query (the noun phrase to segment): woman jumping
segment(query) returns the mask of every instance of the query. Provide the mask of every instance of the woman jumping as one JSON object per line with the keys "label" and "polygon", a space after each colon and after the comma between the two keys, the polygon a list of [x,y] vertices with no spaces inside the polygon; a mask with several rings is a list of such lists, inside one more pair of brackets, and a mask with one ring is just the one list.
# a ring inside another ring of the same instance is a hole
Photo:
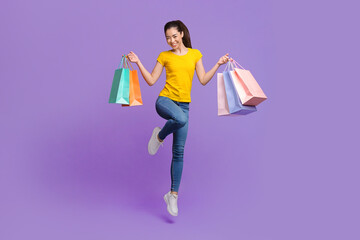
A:
{"label": "woman jumping", "polygon": [[229,61],[228,54],[222,56],[212,69],[206,73],[202,62],[202,55],[200,51],[192,48],[189,31],[185,25],[180,20],[167,22],[164,27],[164,31],[167,42],[173,49],[159,53],[156,64],[151,74],[146,69],[142,64],[137,55],[132,51],[126,56],[130,61],[137,64],[143,77],[149,86],[153,86],[159,78],[164,68],[166,69],[166,82],[156,101],[155,107],[158,114],[167,121],[162,128],[156,126],[148,143],[148,148],[149,154],[154,155],[168,135],[173,134],[171,173],[171,189],[164,196],[168,212],[173,216],[178,216],[178,211],[177,202],[178,196],[178,192],[182,174],[184,149],[185,143],[187,136],[189,116],[189,105],[191,101],[191,91],[194,72],[196,69],[197,77],[202,85],[206,85],[212,78],[216,72],[219,66]]}

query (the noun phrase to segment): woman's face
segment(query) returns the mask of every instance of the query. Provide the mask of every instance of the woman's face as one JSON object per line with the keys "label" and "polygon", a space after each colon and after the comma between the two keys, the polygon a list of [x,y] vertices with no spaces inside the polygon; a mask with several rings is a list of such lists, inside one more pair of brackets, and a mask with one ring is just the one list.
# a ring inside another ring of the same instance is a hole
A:
{"label": "woman's face", "polygon": [[182,39],[183,35],[183,32],[180,33],[175,27],[174,27],[167,29],[165,34],[166,36],[166,40],[169,45],[174,49],[178,49],[179,47],[183,45]]}

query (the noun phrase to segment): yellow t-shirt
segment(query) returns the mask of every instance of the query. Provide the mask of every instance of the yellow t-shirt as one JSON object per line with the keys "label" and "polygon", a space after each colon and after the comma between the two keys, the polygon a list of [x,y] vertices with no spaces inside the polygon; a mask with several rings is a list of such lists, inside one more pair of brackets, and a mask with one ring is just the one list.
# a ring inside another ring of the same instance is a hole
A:
{"label": "yellow t-shirt", "polygon": [[187,48],[188,52],[184,55],[177,55],[170,50],[162,52],[158,56],[157,60],[161,65],[165,66],[166,72],[166,82],[164,87],[158,96],[164,96],[169,98],[175,101],[182,102],[191,102],[191,92],[192,82],[194,74],[196,62],[203,56],[199,50],[190,48]]}

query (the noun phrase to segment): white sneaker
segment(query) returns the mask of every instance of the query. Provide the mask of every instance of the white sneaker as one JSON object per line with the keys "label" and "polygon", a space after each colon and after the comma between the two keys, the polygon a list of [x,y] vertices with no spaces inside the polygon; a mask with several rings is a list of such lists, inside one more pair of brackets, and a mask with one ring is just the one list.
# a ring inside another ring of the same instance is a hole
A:
{"label": "white sneaker", "polygon": [[161,144],[162,146],[163,144],[163,142],[160,142],[157,137],[157,136],[161,129],[160,127],[155,127],[153,131],[152,135],[148,143],[148,151],[150,155],[155,155],[158,150]]}
{"label": "white sneaker", "polygon": [[178,195],[174,194],[171,194],[171,191],[170,191],[164,195],[164,199],[167,205],[167,211],[173,216],[178,216],[178,210],[177,203]]}

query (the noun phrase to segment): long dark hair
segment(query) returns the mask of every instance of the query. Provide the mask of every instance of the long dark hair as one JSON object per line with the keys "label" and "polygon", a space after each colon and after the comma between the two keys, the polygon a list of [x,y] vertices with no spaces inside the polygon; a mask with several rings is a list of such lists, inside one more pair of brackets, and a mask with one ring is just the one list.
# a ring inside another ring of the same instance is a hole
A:
{"label": "long dark hair", "polygon": [[183,44],[184,42],[185,47],[190,48],[192,48],[190,36],[190,34],[187,27],[186,27],[184,23],[179,20],[175,20],[177,21],[171,21],[166,23],[164,27],[164,32],[166,35],[166,31],[170,28],[175,27],[179,32],[183,32],[184,34],[183,39],[182,37]]}

